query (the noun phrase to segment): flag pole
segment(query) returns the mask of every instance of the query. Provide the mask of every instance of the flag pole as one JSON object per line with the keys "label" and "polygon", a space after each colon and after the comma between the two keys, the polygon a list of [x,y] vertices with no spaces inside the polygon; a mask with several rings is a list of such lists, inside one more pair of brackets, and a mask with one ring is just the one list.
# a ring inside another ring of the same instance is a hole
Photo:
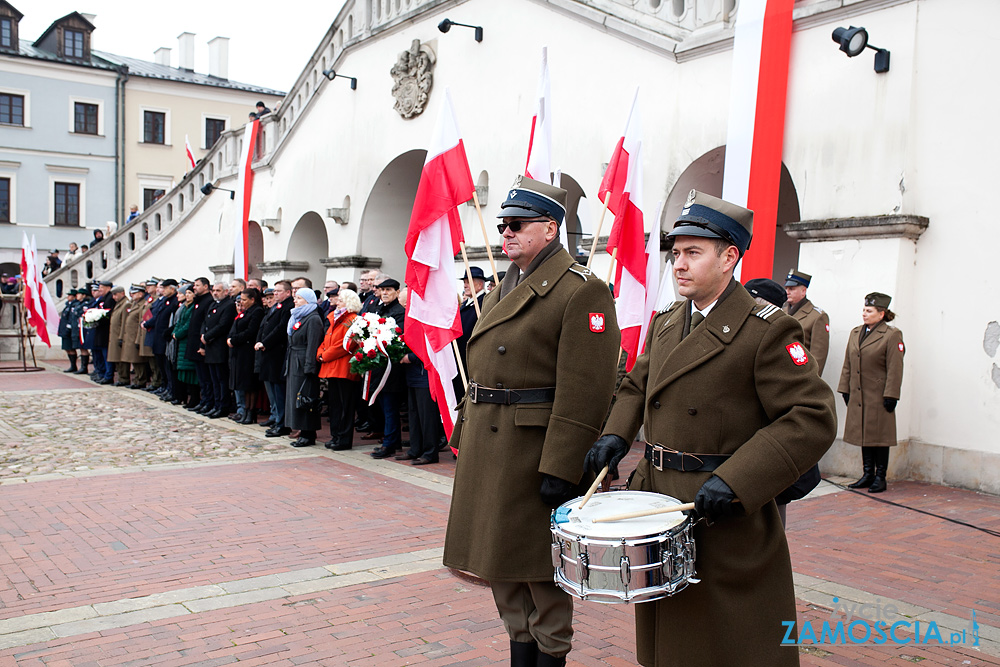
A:
{"label": "flag pole", "polygon": [[[467,256],[466,247],[464,241],[460,241],[460,248],[465,268],[466,278],[471,291],[474,287],[473,279],[471,273],[471,267]],[[481,314],[478,300],[473,293],[473,303],[478,320]]]}
{"label": "flag pole", "polygon": [[615,247],[612,252],[610,265],[607,278],[605,282],[608,284],[611,284],[611,280],[614,274],[615,263],[617,255],[618,249],[619,248]]}
{"label": "flag pole", "polygon": [[463,363],[462,362],[457,344],[457,339],[452,339],[452,346],[459,372],[463,385],[466,391],[468,390],[468,382]]}
{"label": "flag pole", "polygon": [[586,267],[590,268],[597,246],[605,215],[608,209],[611,192],[611,190],[609,190],[604,198],[602,210],[596,231],[594,235],[592,246]]}
{"label": "flag pole", "polygon": [[[499,277],[492,252],[491,247],[482,213],[481,208],[476,191],[474,189],[473,194],[473,199],[475,207],[480,223],[484,239],[488,257],[494,278],[494,283],[499,285]],[[467,259],[465,264],[468,264]],[[470,280],[470,286],[472,285]],[[477,311],[478,314],[478,306]]]}

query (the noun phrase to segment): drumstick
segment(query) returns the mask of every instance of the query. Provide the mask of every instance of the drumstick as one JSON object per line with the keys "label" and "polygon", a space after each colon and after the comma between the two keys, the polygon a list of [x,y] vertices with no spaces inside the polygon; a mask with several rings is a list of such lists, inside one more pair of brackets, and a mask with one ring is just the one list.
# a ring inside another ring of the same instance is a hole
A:
{"label": "drumstick", "polygon": [[591,498],[609,470],[609,466],[607,464],[598,475],[586,494],[583,500],[578,507],[578,509],[582,509]]}
{"label": "drumstick", "polygon": [[693,502],[684,504],[672,505],[668,507],[656,509],[645,510],[603,517],[596,518],[591,521],[594,523],[615,521],[656,515],[666,513],[681,511],[693,510],[695,506]]}

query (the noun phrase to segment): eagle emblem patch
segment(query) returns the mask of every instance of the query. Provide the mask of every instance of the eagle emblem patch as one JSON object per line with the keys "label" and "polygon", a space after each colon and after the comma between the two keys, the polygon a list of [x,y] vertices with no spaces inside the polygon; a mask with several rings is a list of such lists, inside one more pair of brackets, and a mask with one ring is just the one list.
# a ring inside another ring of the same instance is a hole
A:
{"label": "eagle emblem patch", "polygon": [[605,327],[605,317],[603,313],[589,313],[589,326],[591,331],[595,333],[600,333],[604,331]]}
{"label": "eagle emblem patch", "polygon": [[900,352],[904,352],[904,346],[902,342],[901,341],[898,345],[898,348]]}
{"label": "eagle emblem patch", "polygon": [[808,362],[808,356],[803,345],[799,341],[785,346],[794,364],[801,366]]}

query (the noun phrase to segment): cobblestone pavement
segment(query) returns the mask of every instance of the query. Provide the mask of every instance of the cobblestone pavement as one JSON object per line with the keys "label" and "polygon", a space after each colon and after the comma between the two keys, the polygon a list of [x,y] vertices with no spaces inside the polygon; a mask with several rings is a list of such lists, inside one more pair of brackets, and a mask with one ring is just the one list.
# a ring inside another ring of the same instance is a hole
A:
{"label": "cobblestone pavement", "polygon": [[[437,465],[417,467],[366,456],[374,442],[357,439],[354,450],[334,453],[317,447],[293,449],[286,438],[264,439],[261,428],[198,417],[139,392],[101,387],[45,372],[10,383],[0,380],[0,666],[46,666],[318,665],[363,667],[507,665],[507,639],[488,590],[458,579],[440,565],[454,466],[450,453]],[[919,637],[904,629],[898,643],[808,643],[799,649],[803,665],[1000,665],[1000,498],[925,484],[892,482],[880,499],[824,484],[814,496],[790,506],[788,534],[795,576],[799,627],[821,627],[835,609],[893,606],[910,623],[922,622]],[[635,665],[632,607],[577,602],[571,666]],[[945,641],[924,641],[932,624]],[[635,450],[622,468],[638,458]]]}

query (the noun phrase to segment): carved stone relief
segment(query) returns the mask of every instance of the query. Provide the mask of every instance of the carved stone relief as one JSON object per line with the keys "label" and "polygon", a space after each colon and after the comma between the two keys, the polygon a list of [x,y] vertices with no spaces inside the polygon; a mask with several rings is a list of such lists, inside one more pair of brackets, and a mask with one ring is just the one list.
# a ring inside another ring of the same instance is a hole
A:
{"label": "carved stone relief", "polygon": [[408,50],[399,53],[397,61],[390,71],[394,81],[392,94],[395,99],[394,109],[405,119],[415,117],[424,111],[433,83],[433,72],[434,60],[431,50],[415,39]]}

